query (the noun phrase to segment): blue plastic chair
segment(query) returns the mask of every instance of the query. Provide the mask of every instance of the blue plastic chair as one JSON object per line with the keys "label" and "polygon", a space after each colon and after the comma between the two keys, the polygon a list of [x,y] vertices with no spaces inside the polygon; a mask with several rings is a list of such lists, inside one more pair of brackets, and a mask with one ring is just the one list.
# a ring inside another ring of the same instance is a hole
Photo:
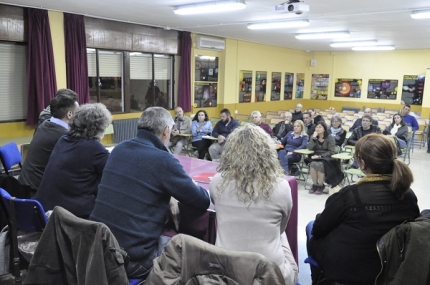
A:
{"label": "blue plastic chair", "polygon": [[[15,142],[12,142],[0,147],[0,157],[5,173],[9,175],[9,172],[14,171],[20,170],[22,166],[21,164],[22,160],[22,157],[17,145]],[[19,169],[12,169],[13,165],[14,166],[18,164],[19,165]]]}
{"label": "blue plastic chair", "polygon": [[16,283],[21,283],[20,261],[18,247],[17,231],[20,230],[27,232],[42,232],[47,224],[47,219],[42,205],[37,200],[31,199],[19,199],[11,196],[7,191],[0,187],[1,202],[0,200],[0,207],[7,219],[10,228],[10,232],[14,274]]}

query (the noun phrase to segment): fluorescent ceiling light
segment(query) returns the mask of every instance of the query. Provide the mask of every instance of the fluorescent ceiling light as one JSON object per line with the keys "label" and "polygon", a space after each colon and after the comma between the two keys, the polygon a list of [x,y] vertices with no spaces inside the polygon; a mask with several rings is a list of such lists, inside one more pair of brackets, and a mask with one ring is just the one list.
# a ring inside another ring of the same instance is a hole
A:
{"label": "fluorescent ceiling light", "polygon": [[394,50],[395,48],[396,47],[389,45],[384,45],[386,46],[380,45],[382,46],[362,46],[352,47],[352,50],[357,51],[377,51]]}
{"label": "fluorescent ceiling light", "polygon": [[246,8],[245,0],[226,0],[224,1],[218,1],[192,4],[174,7],[174,13],[180,15],[202,14],[206,13],[227,12]]}
{"label": "fluorescent ceiling light", "polygon": [[412,11],[411,14],[410,14],[413,19],[423,19],[430,18],[430,9],[428,10],[422,10]]}
{"label": "fluorescent ceiling light", "polygon": [[305,27],[310,25],[309,20],[292,20],[288,21],[281,21],[267,22],[255,23],[251,23],[247,25],[248,29],[254,30],[271,29],[287,28],[300,27]]}
{"label": "fluorescent ceiling light", "polygon": [[378,43],[377,40],[368,40],[364,41],[356,41],[338,42],[333,42],[329,45],[332,47],[348,47],[367,46],[372,46],[377,44]]}
{"label": "fluorescent ceiling light", "polygon": [[326,39],[341,38],[345,38],[350,36],[350,35],[349,31],[339,31],[337,32],[329,32],[313,33],[299,34],[295,36],[297,40],[298,39]]}

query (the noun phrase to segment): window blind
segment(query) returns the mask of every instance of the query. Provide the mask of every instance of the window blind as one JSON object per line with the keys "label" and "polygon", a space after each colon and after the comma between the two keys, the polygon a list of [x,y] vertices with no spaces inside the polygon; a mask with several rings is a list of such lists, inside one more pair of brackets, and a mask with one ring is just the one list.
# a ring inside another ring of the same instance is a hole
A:
{"label": "window blind", "polygon": [[26,76],[26,46],[6,43],[0,43],[0,61],[1,65],[0,72],[0,121],[6,121],[21,120],[26,118],[27,110],[27,99]]}

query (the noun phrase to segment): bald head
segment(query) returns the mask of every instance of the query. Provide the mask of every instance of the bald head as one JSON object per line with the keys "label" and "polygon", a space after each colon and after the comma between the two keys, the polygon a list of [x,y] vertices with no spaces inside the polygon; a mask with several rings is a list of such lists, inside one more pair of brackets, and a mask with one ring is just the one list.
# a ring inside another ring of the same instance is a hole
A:
{"label": "bald head", "polygon": [[364,114],[370,115],[371,117],[372,113],[372,110],[369,108],[367,108],[364,110]]}

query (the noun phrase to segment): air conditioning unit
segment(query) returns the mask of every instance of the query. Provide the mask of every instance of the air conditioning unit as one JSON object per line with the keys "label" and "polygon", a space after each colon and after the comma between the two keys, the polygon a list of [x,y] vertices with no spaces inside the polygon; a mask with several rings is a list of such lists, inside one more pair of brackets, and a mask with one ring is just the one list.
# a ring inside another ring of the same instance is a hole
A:
{"label": "air conditioning unit", "polygon": [[196,39],[196,44],[197,48],[202,49],[222,50],[225,50],[225,41],[221,39],[212,38],[208,37],[201,36],[197,36]]}

